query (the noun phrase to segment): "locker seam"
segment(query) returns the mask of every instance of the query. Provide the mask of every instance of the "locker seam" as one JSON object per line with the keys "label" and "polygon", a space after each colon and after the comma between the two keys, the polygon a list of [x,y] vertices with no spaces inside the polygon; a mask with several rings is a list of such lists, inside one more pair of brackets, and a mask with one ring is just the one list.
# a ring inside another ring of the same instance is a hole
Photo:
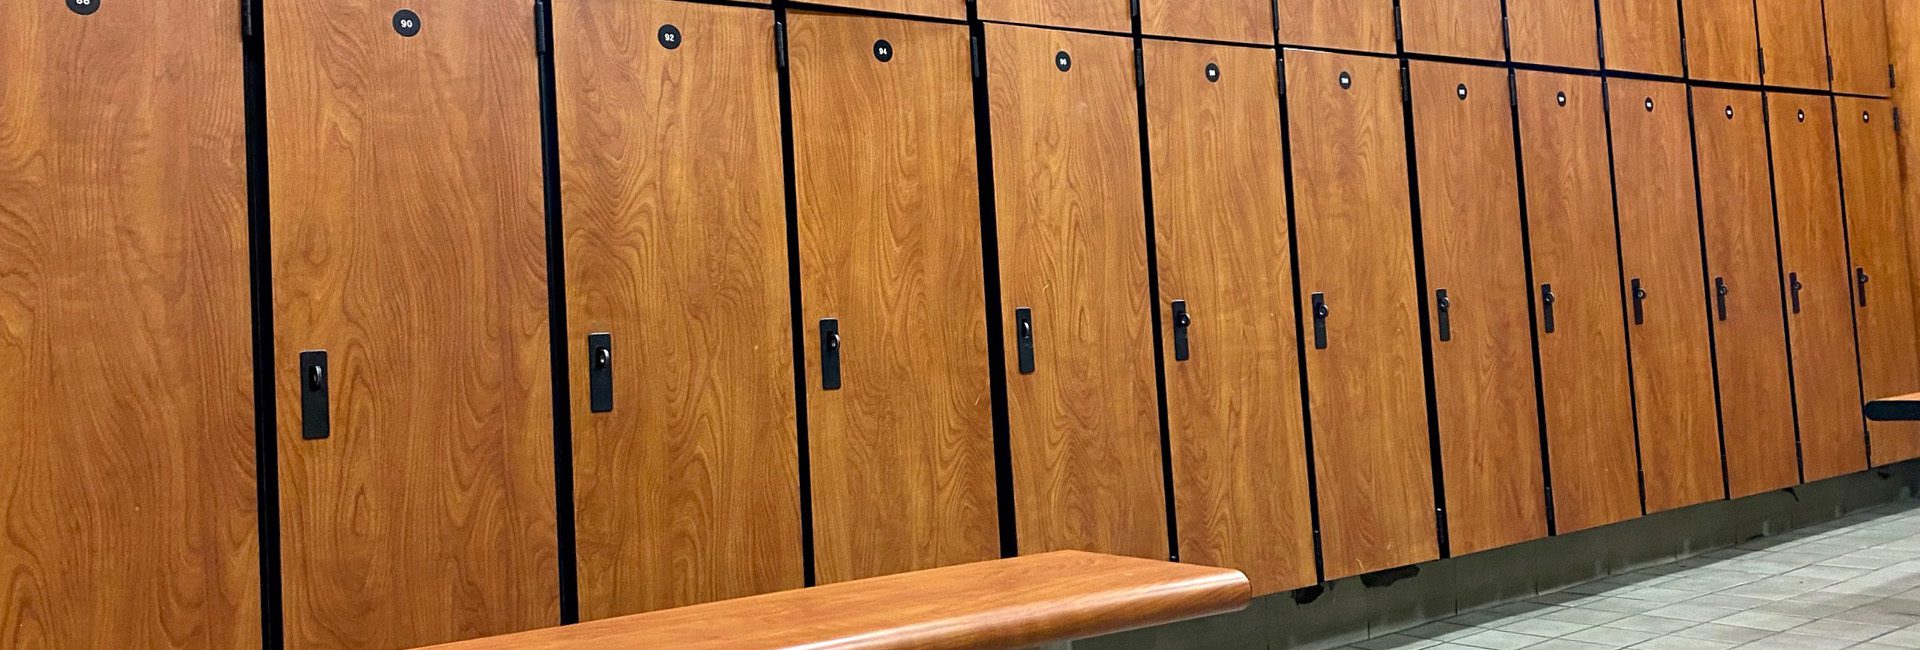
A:
{"label": "locker seam", "polygon": [[[1704,190],[1700,172],[1698,136],[1694,105],[1694,89],[1690,86],[1686,89],[1687,101],[1687,115],[1692,177],[1695,191],[1695,214],[1699,235],[1698,246],[1703,282],[1700,288],[1707,310],[1709,361],[1713,383],[1717,434],[1719,439],[1722,492],[1721,499],[1731,498],[1731,477],[1727,453],[1724,397],[1721,391],[1718,337],[1719,324],[1712,316],[1715,298],[1708,284],[1715,279],[1707,244],[1708,231],[1705,223]],[[1761,113],[1764,121],[1766,110],[1763,102]]]}
{"label": "locker seam", "polygon": [[[991,125],[989,52],[984,23],[971,18],[968,29],[974,40],[979,74],[973,81],[974,121],[978,172],[984,297],[986,308],[987,335],[998,524],[1001,557],[1010,558],[1019,555],[1016,501],[1012,459],[1005,334],[1005,312],[1002,299],[997,220],[997,189],[995,184]],[[970,19],[977,10],[974,2],[969,2]]]}
{"label": "locker seam", "polygon": [[1432,476],[1437,550],[1441,559],[1451,557],[1450,525],[1446,503],[1441,427],[1438,417],[1433,336],[1425,248],[1423,238],[1423,211],[1421,206],[1415,135],[1414,105],[1411,99],[1410,65],[1403,58],[1400,68],[1401,95],[1403,106],[1404,143],[1408,176],[1409,215],[1412,231],[1413,262],[1421,336],[1429,445],[1430,472]]}
{"label": "locker seam", "polygon": [[1167,369],[1164,346],[1165,334],[1161,316],[1162,291],[1159,281],[1153,179],[1151,172],[1151,149],[1149,115],[1146,95],[1143,26],[1138,10],[1138,0],[1134,0],[1133,35],[1136,88],[1136,102],[1142,196],[1144,235],[1154,363],[1164,506],[1165,510],[1167,547],[1170,561],[1180,562],[1180,552],[1170,421],[1168,408]]}
{"label": "locker seam", "polygon": [[567,355],[568,323],[557,110],[557,83],[553,52],[551,0],[533,0],[533,15],[540,110],[541,151],[548,299],[550,370],[552,405],[556,529],[560,624],[572,624],[580,621],[572,443],[573,439],[570,386],[570,360]]}
{"label": "locker seam", "polygon": [[1635,358],[1633,352],[1633,326],[1627,314],[1628,307],[1626,289],[1628,275],[1624,258],[1624,237],[1621,228],[1616,155],[1611,117],[1610,82],[1604,75],[1601,79],[1601,105],[1606,138],[1608,165],[1608,186],[1612,203],[1620,310],[1628,373],[1629,393],[1634,431],[1635,468],[1640,500],[1640,513],[1643,517],[1647,512],[1645,468],[1641,438],[1640,400]]}
{"label": "locker seam", "polygon": [[1525,293],[1528,306],[1538,436],[1542,471],[1546,529],[1548,537],[1558,535],[1557,510],[1553,480],[1551,446],[1548,428],[1547,403],[1544,388],[1541,317],[1536,292],[1542,286],[1535,270],[1532,242],[1530,201],[1527,192],[1526,169],[1518,101],[1517,72],[1509,68],[1508,72],[1513,161],[1516,177],[1516,194],[1526,281]]}
{"label": "locker seam", "polygon": [[1292,311],[1300,385],[1307,483],[1316,583],[1325,584],[1325,554],[1322,542],[1317,470],[1313,438],[1312,400],[1310,392],[1305,327],[1300,307],[1304,289],[1301,280],[1294,177],[1291,152],[1290,107],[1287,99],[1284,51],[1276,50],[1276,67],[1278,71],[1278,101],[1280,108],[1282,159],[1293,291]]}
{"label": "locker seam", "polygon": [[[1769,195],[1776,255],[1777,284],[1774,288],[1778,291],[1783,287],[1789,270],[1785,264],[1785,249],[1780,227],[1779,184],[1774,158],[1774,151],[1771,127],[1771,94],[1762,94],[1762,120],[1765,131],[1769,185]],[[1788,371],[1789,393],[1795,439],[1796,461],[1799,484],[1806,483],[1804,442],[1800,423],[1800,410],[1798,400],[1798,382],[1795,371],[1793,324],[1786,303],[1782,301],[1780,316]],[[1722,423],[1724,455],[1724,418]]]}
{"label": "locker seam", "polygon": [[788,14],[784,5],[774,6],[772,27],[775,35],[776,61],[782,141],[783,183],[787,236],[786,246],[790,299],[790,310],[796,417],[797,458],[801,547],[804,587],[812,587],[818,585],[811,475],[807,389],[805,319],[800,260],[795,142],[793,132],[792,87],[787,26]]}
{"label": "locker seam", "polygon": [[266,111],[266,85],[263,0],[242,0],[242,72],[249,249],[252,375],[254,417],[256,522],[259,539],[258,556],[261,625],[260,636],[262,650],[284,648],[283,578],[281,565],[280,496],[278,469],[277,395],[275,385],[275,329],[273,307],[268,121]]}
{"label": "locker seam", "polygon": [[[1842,241],[1848,263],[1846,270],[1851,281],[1855,269],[1862,268],[1854,257],[1851,227],[1851,217],[1847,202],[1846,175],[1839,127],[1840,111],[1836,97],[1828,96],[1832,119],[1830,125],[1833,134],[1835,167],[1842,231]],[[1860,338],[1860,317],[1859,296],[1855,293],[1859,288],[1854,282],[1848,281],[1848,299],[1857,383],[1862,400],[1870,399],[1866,395]],[[1873,468],[1871,427],[1861,410],[1861,431],[1865,445],[1867,468]]]}

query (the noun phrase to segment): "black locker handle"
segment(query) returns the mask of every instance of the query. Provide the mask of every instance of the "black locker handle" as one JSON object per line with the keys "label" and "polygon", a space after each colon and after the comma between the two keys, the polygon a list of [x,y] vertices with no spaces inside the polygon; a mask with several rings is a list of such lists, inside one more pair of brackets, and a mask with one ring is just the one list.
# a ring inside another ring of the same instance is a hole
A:
{"label": "black locker handle", "polygon": [[613,411],[613,395],[611,337],[610,333],[590,333],[587,340],[590,408],[591,413],[604,413]]}
{"label": "black locker handle", "polygon": [[330,437],[330,424],[328,358],[325,350],[302,351],[299,356],[299,380],[301,388],[302,420],[302,438],[308,440],[324,439]]}
{"label": "black locker handle", "polygon": [[821,372],[822,372],[822,390],[838,390],[842,387],[841,368],[841,356],[842,342],[837,319],[833,318],[821,319],[819,326],[822,350]]}
{"label": "black locker handle", "polygon": [[1789,282],[1791,293],[1792,312],[1799,315],[1802,311],[1802,305],[1801,294],[1804,287],[1803,283],[1799,280],[1797,272],[1789,274]]}
{"label": "black locker handle", "polygon": [[1541,296],[1544,334],[1553,334],[1556,330],[1555,305],[1557,298],[1550,283],[1541,284]]}
{"label": "black locker handle", "polygon": [[1327,320],[1330,314],[1330,310],[1326,302],[1324,293],[1315,293],[1311,295],[1314,324],[1314,339],[1315,349],[1328,349],[1328,337]]}
{"label": "black locker handle", "polygon": [[1631,287],[1633,306],[1633,320],[1635,325],[1645,325],[1645,302],[1648,296],[1648,292],[1643,285],[1643,281],[1639,278],[1633,278],[1631,282]]}
{"label": "black locker handle", "polygon": [[1438,315],[1439,341],[1444,342],[1449,342],[1453,339],[1450,314],[1451,302],[1448,289],[1437,289],[1436,294],[1436,300]]}
{"label": "black locker handle", "polygon": [[1718,277],[1715,279],[1716,289],[1717,316],[1719,321],[1724,321],[1728,320],[1728,297],[1730,293],[1730,288],[1724,277]]}
{"label": "black locker handle", "polygon": [[1857,267],[1856,272],[1856,278],[1858,298],[1858,303],[1860,307],[1864,307],[1868,306],[1868,286],[1870,279],[1868,272],[1862,267]]}
{"label": "black locker handle", "polygon": [[1032,315],[1032,309],[1027,307],[1016,308],[1015,320],[1016,328],[1018,370],[1020,374],[1031,374],[1035,372],[1034,337]]}
{"label": "black locker handle", "polygon": [[1173,341],[1175,361],[1187,361],[1190,357],[1190,350],[1189,331],[1192,322],[1192,318],[1185,300],[1174,300],[1171,305],[1173,320]]}

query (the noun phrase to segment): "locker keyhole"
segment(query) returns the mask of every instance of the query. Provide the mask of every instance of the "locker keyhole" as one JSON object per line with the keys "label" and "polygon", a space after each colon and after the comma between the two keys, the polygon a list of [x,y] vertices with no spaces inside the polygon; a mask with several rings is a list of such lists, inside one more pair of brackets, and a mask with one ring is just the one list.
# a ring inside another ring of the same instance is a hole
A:
{"label": "locker keyhole", "polygon": [[309,367],[308,376],[308,391],[319,391],[325,387],[325,368],[321,366],[316,365]]}

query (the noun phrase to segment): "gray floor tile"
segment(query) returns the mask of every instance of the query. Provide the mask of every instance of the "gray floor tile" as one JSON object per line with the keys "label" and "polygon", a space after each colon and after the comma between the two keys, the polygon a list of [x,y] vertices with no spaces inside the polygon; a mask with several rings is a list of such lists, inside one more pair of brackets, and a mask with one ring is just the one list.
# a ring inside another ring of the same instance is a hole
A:
{"label": "gray floor tile", "polygon": [[1874,639],[1895,631],[1895,627],[1828,619],[1814,620],[1814,621],[1788,631],[1797,634],[1830,637],[1860,642]]}
{"label": "gray floor tile", "polygon": [[1855,645],[1853,641],[1788,633],[1783,633],[1738,646],[1742,650],[1840,650]]}
{"label": "gray floor tile", "polygon": [[1672,636],[1736,643],[1747,643],[1771,636],[1774,632],[1752,628],[1716,623],[1703,623],[1703,624],[1676,632]]}
{"label": "gray floor tile", "polygon": [[1426,639],[1400,634],[1392,634],[1353,644],[1347,647],[1357,650],[1422,650],[1439,644],[1441,642],[1430,639]]}
{"label": "gray floor tile", "polygon": [[1548,639],[1547,637],[1523,634],[1498,630],[1485,630],[1476,634],[1452,641],[1457,644],[1492,650],[1517,650],[1530,647]]}
{"label": "gray floor tile", "polygon": [[1667,634],[1693,626],[1700,622],[1643,614],[1629,617],[1603,625],[1607,627],[1660,634]]}
{"label": "gray floor tile", "polygon": [[1661,633],[1606,627],[1602,626],[1591,628],[1567,635],[1561,638],[1597,645],[1616,648],[1629,646],[1662,636]]}
{"label": "gray floor tile", "polygon": [[1749,611],[1734,614],[1714,621],[1721,624],[1745,627],[1775,632],[1782,632],[1812,622],[1810,618],[1791,615]]}
{"label": "gray floor tile", "polygon": [[1575,623],[1537,617],[1514,622],[1497,628],[1501,630],[1550,638],[1563,636],[1594,626],[1590,624]]}

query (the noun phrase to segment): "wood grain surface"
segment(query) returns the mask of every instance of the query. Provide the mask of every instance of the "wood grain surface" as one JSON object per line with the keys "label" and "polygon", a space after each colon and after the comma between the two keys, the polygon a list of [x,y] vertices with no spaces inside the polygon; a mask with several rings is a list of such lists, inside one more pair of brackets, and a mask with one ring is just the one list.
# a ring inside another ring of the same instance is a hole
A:
{"label": "wood grain surface", "polygon": [[1271,0],[1213,0],[1198,8],[1184,0],[1138,0],[1142,34],[1200,39],[1272,46],[1275,41],[1275,14]]}
{"label": "wood grain surface", "polygon": [[1494,61],[1506,61],[1506,30],[1503,0],[1400,0],[1400,15],[1405,51]]}
{"label": "wood grain surface", "polygon": [[262,640],[256,507],[243,80],[237,4],[164,0],[105,4],[84,17],[58,2],[10,2],[0,7],[0,216],[0,583],[0,648],[259,648]]}
{"label": "wood grain surface", "polygon": [[1638,279],[1644,288],[1643,319],[1629,323],[1646,512],[1657,512],[1725,497],[1706,295],[1689,128],[1686,88],[1681,84],[1612,79],[1608,83],[1610,132],[1624,274],[1630,284]]}
{"label": "wood grain surface", "polygon": [[[576,533],[583,619],[594,619],[763,593],[802,586],[798,459],[777,76],[773,68],[771,11],[651,0],[584,0],[555,6],[555,63],[568,298]],[[592,414],[589,401],[589,333],[612,334],[614,411]],[[657,42],[658,29],[669,23],[680,31],[680,45],[671,51]],[[738,58],[740,49],[765,53],[758,62]]]}
{"label": "wood grain surface", "polygon": [[1598,78],[1520,70],[1516,82],[1526,204],[1535,284],[1552,287],[1554,329],[1545,330],[1546,301],[1540,286],[1532,288],[1541,316],[1537,335],[1556,531],[1563,534],[1629,519],[1641,515],[1632,389],[1625,329],[1624,296],[1607,149],[1606,109]]}
{"label": "wood grain surface", "polygon": [[[1735,498],[1798,484],[1799,464],[1781,291],[1785,277],[1779,266],[1762,97],[1756,92],[1697,87],[1694,91],[1695,136],[1699,161],[1702,216],[1712,294],[1708,295],[1713,320],[1729,492]],[[1726,318],[1719,318],[1718,282],[1725,280]]]}
{"label": "wood grain surface", "polygon": [[[1751,84],[1760,83],[1759,44],[1756,29],[1755,0],[1690,0],[1683,5],[1684,27],[1688,79]],[[1803,2],[1807,0],[1781,0],[1789,2]],[[1770,0],[1757,0],[1763,4]]]}
{"label": "wood grain surface", "polygon": [[[1009,431],[1019,551],[1082,550],[1150,558],[1169,557],[1152,331],[1133,45],[1127,38],[999,25],[987,29],[999,252],[1006,347]],[[1022,307],[1032,309],[1035,373],[1017,373],[1015,312]],[[1061,52],[1071,57],[1068,72],[1056,66]]]}
{"label": "wood grain surface", "polygon": [[[1915,287],[1907,281],[1914,269],[1907,236],[1913,226],[1910,216],[1902,210],[1897,135],[1893,128],[1891,101],[1841,97],[1835,98],[1840,168],[1853,269],[1868,280],[1862,285],[1856,276],[1854,290],[1864,397],[1868,400],[1920,390],[1920,349],[1916,349],[1920,326],[1916,321]],[[1920,424],[1869,422],[1871,464],[1878,466],[1920,456]]]}
{"label": "wood grain surface", "polygon": [[1597,0],[1601,30],[1603,64],[1606,69],[1678,77],[1684,73],[1679,0]]}
{"label": "wood grain surface", "polygon": [[[976,153],[973,125],[969,36],[964,26],[796,12],[790,19],[794,133],[810,454],[817,571],[820,582],[834,582],[999,557],[999,548]],[[840,321],[842,388],[822,389],[820,318]],[[874,54],[879,39],[894,47],[891,60],[883,63]]]}
{"label": "wood grain surface", "polygon": [[1789,315],[1795,398],[1798,415],[1804,480],[1813,481],[1867,469],[1866,427],[1858,406],[1863,403],[1853,309],[1853,270],[1849,261],[1831,100],[1828,96],[1769,93],[1769,106],[1782,273],[1795,274],[1802,285],[1799,310]]}
{"label": "wood grain surface", "polygon": [[650,647],[691,650],[792,647],[879,650],[933,648],[998,648],[1031,647],[1237,611],[1249,603],[1247,578],[1232,570],[1070,551],[1062,551],[870,579],[440,646],[441,650],[571,649],[578,650]]}
{"label": "wood grain surface", "polygon": [[[410,39],[395,32],[395,3],[357,0],[327,3],[269,3],[264,7],[279,454],[286,645],[293,647],[400,647],[489,635],[555,624],[559,619],[553,430],[537,75],[532,23],[523,4],[412,0],[421,31]],[[298,354],[309,349],[330,351],[331,438],[303,441]]]}
{"label": "wood grain surface", "polygon": [[[1920,2],[1902,1],[1886,3],[1889,46],[1897,80],[1890,92],[1895,106],[1920,106]],[[1915,141],[1915,135],[1920,129],[1902,128],[1897,134],[1901,176],[1902,205],[1909,216],[1920,215],[1920,141]],[[1916,302],[1920,304],[1920,228],[1910,227],[1906,230],[1907,243],[1916,260],[1910,279],[1916,292]],[[1920,341],[1920,334],[1914,334],[1916,341]],[[1908,120],[1912,115],[1902,115]]]}
{"label": "wood grain surface", "polygon": [[1393,0],[1277,0],[1279,43],[1288,46],[1327,48],[1382,53],[1396,52],[1396,10]]}
{"label": "wood grain surface", "polygon": [[[1432,464],[1414,261],[1406,147],[1398,65],[1391,59],[1287,49],[1286,79],[1302,318],[1313,318],[1312,294],[1324,294],[1328,309],[1328,348],[1313,350],[1311,320],[1308,326],[1307,374],[1325,578],[1330,580],[1435,559],[1438,554]],[[1352,88],[1341,87],[1344,73]]]}
{"label": "wood grain surface", "polygon": [[1890,93],[1890,77],[1889,6],[1911,14],[1911,3],[1904,0],[1825,0],[1826,45],[1832,60],[1833,72],[1831,87],[1833,91],[1885,97]]}
{"label": "wood grain surface", "polygon": [[[1169,430],[1181,561],[1243,570],[1259,596],[1316,582],[1302,409],[1299,358],[1276,71],[1272,50],[1156,41],[1145,42],[1147,109],[1158,257]],[[1176,326],[1170,303],[1184,300],[1190,314],[1190,358],[1177,361],[1172,338]],[[1218,80],[1208,78],[1208,65],[1217,65]]]}
{"label": "wood grain surface", "polygon": [[1599,40],[1595,3],[1588,0],[1507,0],[1507,17],[1512,61],[1519,62],[1570,67],[1590,70],[1599,68],[1598,44]]}
{"label": "wood grain surface", "polygon": [[[1829,87],[1828,44],[1823,0],[1754,0],[1758,31],[1758,41],[1763,59],[1762,69],[1766,85],[1825,90]],[[1861,20],[1865,16],[1846,15],[1837,17],[1843,20]],[[1871,30],[1870,26],[1847,26],[1855,30]]]}
{"label": "wood grain surface", "polygon": [[815,4],[879,12],[959,20],[967,19],[967,0],[817,0]]}
{"label": "wood grain surface", "polygon": [[1132,31],[1131,5],[1128,0],[976,0],[978,16],[980,20],[1038,26],[1059,27],[1125,33]]}

